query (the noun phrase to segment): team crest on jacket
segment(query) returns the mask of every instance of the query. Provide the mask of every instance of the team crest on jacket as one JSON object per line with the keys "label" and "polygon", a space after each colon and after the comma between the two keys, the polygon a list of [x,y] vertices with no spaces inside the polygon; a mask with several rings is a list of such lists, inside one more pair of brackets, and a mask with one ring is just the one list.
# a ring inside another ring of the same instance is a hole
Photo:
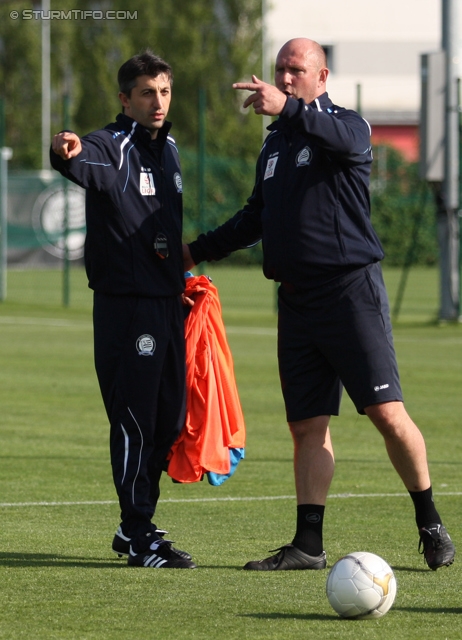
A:
{"label": "team crest on jacket", "polygon": [[143,334],[137,339],[136,343],[136,347],[139,355],[144,356],[152,356],[156,348],[156,343],[154,339],[151,335],[147,334]]}
{"label": "team crest on jacket", "polygon": [[311,149],[307,146],[306,146],[299,152],[296,158],[296,165],[297,167],[309,165],[311,161],[312,157],[312,153]]}
{"label": "team crest on jacket", "polygon": [[182,180],[181,176],[177,171],[174,175],[174,183],[178,193],[182,193],[183,192],[182,185]]}
{"label": "team crest on jacket", "polygon": [[142,166],[140,174],[140,193],[144,196],[148,196],[155,195],[156,191],[153,176],[150,169],[144,169]]}

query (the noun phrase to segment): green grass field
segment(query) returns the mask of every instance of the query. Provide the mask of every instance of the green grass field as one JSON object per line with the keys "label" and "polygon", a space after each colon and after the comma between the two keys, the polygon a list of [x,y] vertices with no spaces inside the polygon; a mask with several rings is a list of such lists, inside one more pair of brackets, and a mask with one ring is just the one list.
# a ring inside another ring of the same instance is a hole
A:
{"label": "green grass field", "polygon": [[[295,518],[291,441],[285,421],[275,356],[274,286],[255,269],[207,268],[219,290],[247,426],[246,456],[231,479],[218,488],[202,483],[178,486],[165,477],[155,523],[168,529],[179,547],[191,552],[199,568],[194,571],[160,571],[129,568],[111,552],[111,542],[119,517],[111,476],[108,447],[108,427],[94,373],[92,355],[91,295],[81,270],[72,270],[71,307],[62,308],[59,272],[9,272],[7,301],[0,304],[0,602],[0,638],[46,640],[232,639],[381,638],[417,639],[425,636],[437,640],[462,638],[462,560],[457,555],[454,566],[431,572],[417,552],[417,538],[411,502],[387,458],[381,439],[366,418],[358,416],[345,396],[341,416],[331,421],[337,464],[326,512],[325,543],[329,565],[348,552],[365,549],[383,556],[395,571],[399,590],[394,607],[382,620],[341,621],[325,599],[326,572],[279,572],[262,575],[240,569],[247,560],[264,558],[268,550],[292,540]],[[460,418],[462,411],[462,326],[436,324],[438,303],[436,270],[412,270],[394,333],[407,407],[425,435],[437,505],[458,549],[462,549],[462,444]],[[392,303],[398,285],[399,271],[385,270]]]}

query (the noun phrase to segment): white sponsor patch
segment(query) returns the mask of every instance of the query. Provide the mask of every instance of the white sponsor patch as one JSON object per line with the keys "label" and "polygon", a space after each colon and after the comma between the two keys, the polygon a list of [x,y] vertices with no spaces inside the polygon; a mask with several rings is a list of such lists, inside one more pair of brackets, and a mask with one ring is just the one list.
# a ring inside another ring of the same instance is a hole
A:
{"label": "white sponsor patch", "polygon": [[274,157],[272,157],[268,159],[266,170],[264,176],[264,180],[274,176],[276,164],[278,159],[278,156]]}
{"label": "white sponsor patch", "polygon": [[155,195],[156,191],[155,187],[152,173],[142,172],[140,174],[140,193],[144,196],[148,196]]}
{"label": "white sponsor patch", "polygon": [[389,388],[389,384],[382,384],[384,385],[376,386],[374,387],[374,391],[377,391],[375,392]]}
{"label": "white sponsor patch", "polygon": [[137,339],[136,343],[136,347],[138,351],[139,355],[146,356],[152,356],[156,348],[156,343],[154,339],[151,335],[147,334],[143,334]]}

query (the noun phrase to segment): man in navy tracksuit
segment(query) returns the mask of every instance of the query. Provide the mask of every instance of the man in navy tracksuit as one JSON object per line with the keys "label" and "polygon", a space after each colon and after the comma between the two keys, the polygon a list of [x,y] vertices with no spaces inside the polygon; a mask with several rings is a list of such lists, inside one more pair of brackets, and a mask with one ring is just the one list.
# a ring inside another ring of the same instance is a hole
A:
{"label": "man in navy tracksuit", "polygon": [[181,242],[182,232],[182,183],[178,152],[169,131],[171,126],[166,120],[171,98],[172,71],[167,63],[148,50],[128,60],[120,69],[118,76],[123,113],[111,124],[82,138],[71,132],[62,132],[53,137],[51,164],[67,178],[86,189],[87,232],[85,250],[85,263],[90,286],[94,291],[94,339],[96,371],[111,428],[110,446],[113,475],[121,510],[121,523],[113,542],[113,550],[128,555],[128,565],[161,568],[195,568],[190,555],[174,548],[152,521],[159,494],[159,482],[167,455],[183,425],[185,412],[185,355],[183,302],[184,278]]}
{"label": "man in navy tracksuit", "polygon": [[338,415],[343,385],[361,414],[366,414],[383,435],[389,457],[414,501],[420,543],[428,565],[433,569],[453,563],[454,547],[434,505],[423,437],[404,408],[392,338],[387,297],[379,262],[385,255],[370,222],[369,177],[372,158],[369,125],[356,112],[333,105],[326,92],[327,71],[324,50],[313,41],[299,37],[285,44],[276,58],[275,87],[253,77],[253,82],[235,84],[233,88],[251,91],[243,106],[252,105],[256,113],[280,117],[271,126],[258,160],[254,190],[245,207],[217,229],[184,246],[185,269],[204,260],[217,260],[262,240],[264,276],[281,283],[279,288],[278,345],[279,370],[289,426],[294,442],[294,463],[297,500],[297,522],[294,540],[267,559],[246,563],[245,570],[323,569],[327,565],[322,536],[325,504],[334,469],[334,458],[329,429],[330,415]]}

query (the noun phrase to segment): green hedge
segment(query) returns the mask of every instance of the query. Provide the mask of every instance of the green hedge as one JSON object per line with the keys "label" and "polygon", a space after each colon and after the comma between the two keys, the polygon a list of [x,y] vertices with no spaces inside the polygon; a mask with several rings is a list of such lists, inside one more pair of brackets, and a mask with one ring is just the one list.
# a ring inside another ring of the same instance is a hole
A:
{"label": "green hedge", "polygon": [[396,150],[388,147],[377,148],[371,179],[371,214],[374,227],[384,247],[387,265],[400,266],[408,261],[421,265],[433,265],[437,263],[438,257],[436,218],[436,207],[434,195],[427,183],[418,177],[418,164],[406,162]]}

